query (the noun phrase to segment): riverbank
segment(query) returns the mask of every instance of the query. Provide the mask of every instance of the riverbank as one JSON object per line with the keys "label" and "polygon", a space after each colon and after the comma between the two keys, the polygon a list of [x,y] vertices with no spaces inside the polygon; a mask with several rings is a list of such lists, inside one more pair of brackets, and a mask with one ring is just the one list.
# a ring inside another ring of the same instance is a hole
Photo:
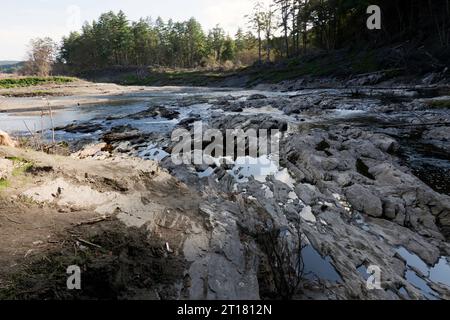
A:
{"label": "riverbank", "polygon": [[39,111],[43,108],[47,109],[50,103],[51,107],[56,109],[82,105],[109,102],[115,100],[120,100],[125,95],[145,89],[143,87],[131,86],[123,86],[114,84],[100,83],[94,83],[78,79],[74,79],[73,81],[65,83],[51,83],[35,84],[28,86],[20,86],[8,88],[0,88],[0,112],[31,111]]}
{"label": "riverbank", "polygon": [[143,66],[139,67],[114,67],[95,70],[86,70],[74,74],[80,77],[95,82],[108,82],[126,85],[166,86],[242,87],[251,88],[258,86],[275,85],[279,84],[287,90],[292,90],[310,88],[337,88],[357,86],[402,87],[440,85],[448,85],[450,81],[448,54],[444,51],[428,52],[422,47],[414,47],[414,43],[398,43],[398,44],[380,48],[359,48],[324,51],[312,51],[297,57],[286,59],[281,59],[275,62],[254,65],[230,70],[223,68],[212,70],[201,68],[189,70],[185,69],[156,68]]}
{"label": "riverbank", "polygon": [[[48,155],[33,151],[0,147],[2,169],[10,167],[11,171],[1,173],[8,175],[7,186],[2,186],[0,193],[1,252],[0,283],[0,298],[45,299],[80,298],[88,299],[147,298],[178,298],[172,292],[182,279],[185,260],[182,253],[178,254],[168,250],[180,250],[181,234],[169,233],[164,230],[164,222],[179,217],[186,223],[192,217],[192,225],[199,218],[195,212],[198,195],[190,192],[188,188],[174,179],[152,162],[135,159],[112,158],[102,161]],[[85,292],[72,294],[66,287],[65,271],[68,266],[75,264],[89,270],[83,277]],[[138,274],[150,281],[143,283],[135,278]],[[122,261],[124,252],[129,252],[127,261]],[[123,279],[117,283],[119,274]],[[146,223],[152,220],[152,227]],[[88,284],[90,279],[96,282]],[[164,234],[161,239],[157,234]],[[127,268],[127,275],[122,273]]]}
{"label": "riverbank", "polygon": [[[401,89],[350,88],[310,89],[285,92],[216,88],[169,87],[165,88],[144,88],[122,95],[116,101],[57,110],[55,130],[56,141],[66,141],[72,155],[64,157],[17,149],[1,148],[0,158],[5,159],[9,174],[2,182],[1,200],[2,211],[11,213],[2,217],[4,260],[0,293],[9,297],[83,299],[101,298],[97,292],[106,292],[108,297],[124,299],[138,297],[153,299],[271,299],[281,296],[279,278],[290,273],[290,262],[274,268],[273,259],[290,256],[294,261],[300,251],[304,271],[288,282],[291,299],[446,299],[450,296],[449,241],[450,220],[448,126],[450,115],[446,106],[449,98],[433,91],[426,98],[417,88]],[[266,160],[249,163],[236,158],[232,163],[174,165],[170,156],[175,146],[170,134],[177,129],[191,130],[195,121],[202,121],[203,129],[276,129],[280,131],[280,166]],[[74,296],[65,290],[65,270],[55,274],[49,263],[79,263],[87,272],[88,290]],[[19,129],[24,120],[39,127],[40,115],[27,112],[2,113],[1,124],[10,126],[17,136],[28,136],[26,128]],[[376,265],[382,270],[382,290],[370,290],[366,285],[368,267]],[[159,279],[148,265],[169,271]],[[51,139],[50,122],[45,122],[44,139]],[[114,285],[118,270],[125,270],[118,286]],[[149,282],[134,281],[143,271]],[[102,282],[97,286],[89,280],[101,276]],[[24,234],[23,240],[17,239],[17,234]]]}

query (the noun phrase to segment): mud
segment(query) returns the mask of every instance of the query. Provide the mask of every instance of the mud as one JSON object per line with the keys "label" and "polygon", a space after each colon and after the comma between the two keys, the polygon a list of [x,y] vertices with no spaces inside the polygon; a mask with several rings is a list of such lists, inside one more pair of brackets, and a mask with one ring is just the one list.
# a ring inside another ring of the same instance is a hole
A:
{"label": "mud", "polygon": [[[0,290],[0,299],[51,300],[152,300],[159,299],[166,300],[179,298],[179,288],[187,262],[180,256],[175,256],[167,251],[165,243],[149,234],[145,228],[127,228],[120,222],[114,219],[89,226],[81,226],[66,230],[59,240],[60,244],[57,248],[50,250],[43,256],[30,261],[26,267],[18,273],[14,273],[14,286],[6,290]],[[82,271],[81,283],[83,290],[67,290],[67,267],[73,265],[80,267]]]}

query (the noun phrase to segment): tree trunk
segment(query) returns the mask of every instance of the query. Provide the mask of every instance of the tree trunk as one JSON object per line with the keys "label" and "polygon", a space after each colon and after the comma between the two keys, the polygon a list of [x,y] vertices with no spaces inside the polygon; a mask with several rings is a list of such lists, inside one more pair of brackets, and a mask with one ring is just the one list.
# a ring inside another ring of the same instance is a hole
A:
{"label": "tree trunk", "polygon": [[286,24],[284,28],[285,40],[285,47],[286,57],[289,57],[289,38],[288,33],[287,26]]}
{"label": "tree trunk", "polygon": [[261,29],[258,29],[258,52],[259,62],[261,65],[262,61],[262,44],[261,33]]}

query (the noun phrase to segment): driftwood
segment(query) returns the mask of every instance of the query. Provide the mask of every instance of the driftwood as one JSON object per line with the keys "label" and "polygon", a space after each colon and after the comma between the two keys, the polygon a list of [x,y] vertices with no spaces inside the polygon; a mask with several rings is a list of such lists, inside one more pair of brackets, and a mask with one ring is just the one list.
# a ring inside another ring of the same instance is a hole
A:
{"label": "driftwood", "polygon": [[90,246],[92,246],[98,248],[102,248],[101,246],[88,241],[81,238],[77,238],[78,241]]}

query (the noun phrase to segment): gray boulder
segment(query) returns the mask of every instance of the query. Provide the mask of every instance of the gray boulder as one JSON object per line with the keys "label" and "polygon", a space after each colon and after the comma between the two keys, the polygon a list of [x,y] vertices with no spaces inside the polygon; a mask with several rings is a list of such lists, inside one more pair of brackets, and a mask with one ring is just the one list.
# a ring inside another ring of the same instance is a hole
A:
{"label": "gray boulder", "polygon": [[364,213],[373,217],[381,217],[383,214],[382,201],[369,190],[361,185],[356,184],[346,189],[346,195],[348,200],[354,209]]}

